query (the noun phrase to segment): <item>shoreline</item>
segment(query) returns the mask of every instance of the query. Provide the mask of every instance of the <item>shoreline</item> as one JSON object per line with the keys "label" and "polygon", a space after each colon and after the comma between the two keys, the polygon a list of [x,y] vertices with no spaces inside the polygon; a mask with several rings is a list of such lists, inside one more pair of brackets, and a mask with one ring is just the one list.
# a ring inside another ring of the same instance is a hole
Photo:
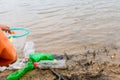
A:
{"label": "shoreline", "polygon": [[[67,59],[67,63],[68,68],[64,70],[54,69],[58,72],[70,80],[118,80],[120,79],[119,74],[120,76],[120,61],[119,63],[120,55],[120,49],[117,47],[113,45],[114,46],[101,47],[101,48],[95,45],[93,46],[86,46],[79,48],[81,49],[79,53],[75,54],[68,54],[70,53],[66,51],[62,54],[58,54],[64,56],[65,59]],[[21,78],[19,79],[22,80],[53,80],[57,80],[55,76],[49,70],[45,70],[35,69],[34,70],[27,73]],[[15,71],[7,70],[5,71],[0,73],[0,76],[1,80],[4,80],[7,75]],[[67,55],[67,58],[66,57]]]}

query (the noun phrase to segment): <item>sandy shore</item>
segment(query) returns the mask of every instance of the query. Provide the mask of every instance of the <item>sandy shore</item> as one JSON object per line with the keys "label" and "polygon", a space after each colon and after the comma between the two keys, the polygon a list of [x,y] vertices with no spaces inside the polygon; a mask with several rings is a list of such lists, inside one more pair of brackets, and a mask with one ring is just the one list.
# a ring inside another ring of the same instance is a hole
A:
{"label": "sandy shore", "polygon": [[[57,69],[55,69],[53,70],[57,72],[65,78],[65,80],[120,80],[120,61],[119,63],[120,55],[120,49],[114,46],[110,47],[104,47],[98,48],[94,46],[90,47],[92,46],[86,47],[85,46],[80,48],[81,49],[79,53],[75,54],[69,54],[66,50],[61,56],[67,60],[67,69],[63,70]],[[19,79],[22,80],[58,80],[56,76],[49,70],[45,70],[35,69],[34,70],[27,73],[21,78]],[[5,78],[11,73],[15,71],[6,70],[6,71],[0,73],[0,80],[5,80]]]}

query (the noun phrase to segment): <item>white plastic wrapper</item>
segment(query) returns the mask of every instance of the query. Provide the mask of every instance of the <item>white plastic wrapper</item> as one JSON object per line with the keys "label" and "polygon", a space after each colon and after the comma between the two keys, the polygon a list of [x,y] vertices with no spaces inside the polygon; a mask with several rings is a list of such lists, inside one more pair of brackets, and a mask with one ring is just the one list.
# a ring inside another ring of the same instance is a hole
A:
{"label": "white plastic wrapper", "polygon": [[16,70],[24,68],[25,64],[26,64],[24,60],[25,59],[20,59],[18,60],[14,63],[10,65],[9,66],[7,69],[12,70]]}
{"label": "white plastic wrapper", "polygon": [[2,72],[6,70],[8,68],[6,66],[2,66],[2,68],[0,65],[0,72]]}
{"label": "white plastic wrapper", "polygon": [[34,46],[34,42],[30,41],[29,41],[27,42],[26,43],[24,49],[24,56],[26,60],[29,59],[29,55],[32,54],[36,53],[35,52]]}

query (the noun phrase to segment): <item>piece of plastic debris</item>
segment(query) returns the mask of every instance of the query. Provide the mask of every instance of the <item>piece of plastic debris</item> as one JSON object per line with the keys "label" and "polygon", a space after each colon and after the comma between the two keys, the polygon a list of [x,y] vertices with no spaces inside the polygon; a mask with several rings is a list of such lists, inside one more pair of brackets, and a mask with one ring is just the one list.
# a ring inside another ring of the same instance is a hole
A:
{"label": "piece of plastic debris", "polygon": [[66,60],[42,60],[39,62],[35,62],[34,65],[35,68],[46,69],[50,68],[54,68],[65,69],[67,68],[66,64]]}
{"label": "piece of plastic debris", "polygon": [[27,41],[29,42],[26,42],[24,49],[24,53],[25,61],[29,61],[29,55],[35,53],[34,44],[35,43],[31,41]]}
{"label": "piece of plastic debris", "polygon": [[54,58],[55,60],[54,55],[46,53],[33,53],[35,54],[30,54],[29,59],[30,57],[30,61],[34,62],[38,62],[42,60],[54,60]]}
{"label": "piece of plastic debris", "polygon": [[10,65],[9,65],[8,69],[11,70],[16,70],[24,68],[26,63],[25,63],[24,59],[22,60],[18,60],[14,63]]}
{"label": "piece of plastic debris", "polygon": [[2,72],[6,70],[8,68],[5,66],[0,66],[0,72]]}
{"label": "piece of plastic debris", "polygon": [[21,76],[22,77],[26,72],[33,70],[34,68],[33,64],[31,63],[33,62],[27,62],[27,63],[23,69],[19,70],[16,71],[9,75],[6,79],[7,80],[19,80]]}
{"label": "piece of plastic debris", "polygon": [[25,67],[20,70],[18,70],[9,75],[6,79],[7,80],[19,80],[21,76],[22,77],[26,72],[33,70],[34,68],[33,62],[34,64],[34,62],[38,62],[42,60],[54,60],[54,56],[51,54],[35,53],[37,54],[30,54],[29,58],[31,59],[26,63]]}

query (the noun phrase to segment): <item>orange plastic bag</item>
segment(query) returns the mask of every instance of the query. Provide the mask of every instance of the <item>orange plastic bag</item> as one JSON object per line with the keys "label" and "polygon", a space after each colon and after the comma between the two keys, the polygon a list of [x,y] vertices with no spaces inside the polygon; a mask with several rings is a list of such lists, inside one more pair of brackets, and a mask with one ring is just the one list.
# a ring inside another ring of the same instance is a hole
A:
{"label": "orange plastic bag", "polygon": [[17,58],[16,51],[13,46],[11,42],[9,41],[7,37],[0,28],[0,66],[7,66],[15,61],[16,61]]}

